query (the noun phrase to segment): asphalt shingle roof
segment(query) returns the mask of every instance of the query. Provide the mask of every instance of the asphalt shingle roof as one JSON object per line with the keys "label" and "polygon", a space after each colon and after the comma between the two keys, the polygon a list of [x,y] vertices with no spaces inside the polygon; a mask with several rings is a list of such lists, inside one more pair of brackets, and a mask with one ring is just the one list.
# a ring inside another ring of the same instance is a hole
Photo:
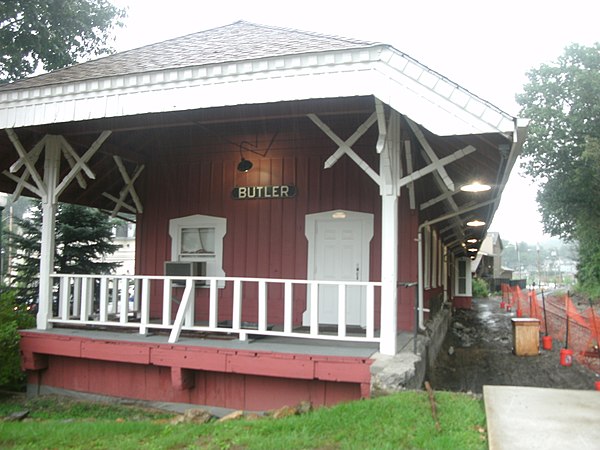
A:
{"label": "asphalt shingle roof", "polygon": [[2,86],[0,90],[22,89],[108,77],[195,66],[199,66],[296,54],[353,49],[381,45],[379,43],[339,37],[272,26],[261,25],[243,21],[239,21],[228,25],[195,33],[115,54]]}

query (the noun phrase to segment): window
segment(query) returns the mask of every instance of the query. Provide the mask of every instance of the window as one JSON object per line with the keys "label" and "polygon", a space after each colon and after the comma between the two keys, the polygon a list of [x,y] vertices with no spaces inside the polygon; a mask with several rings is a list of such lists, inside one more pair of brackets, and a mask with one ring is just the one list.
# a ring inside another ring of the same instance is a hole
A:
{"label": "window", "polygon": [[226,233],[226,218],[201,215],[193,215],[169,220],[169,234],[171,238],[171,261],[182,262],[206,262],[206,276],[225,276],[222,266],[223,248],[223,239]]}
{"label": "window", "polygon": [[468,258],[460,258],[456,260],[456,296],[472,296],[471,279],[471,260]]}

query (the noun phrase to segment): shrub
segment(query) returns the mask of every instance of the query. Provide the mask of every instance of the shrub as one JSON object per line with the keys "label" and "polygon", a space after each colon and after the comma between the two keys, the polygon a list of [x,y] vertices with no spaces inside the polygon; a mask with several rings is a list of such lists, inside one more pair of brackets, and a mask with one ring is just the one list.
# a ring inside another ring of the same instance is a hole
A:
{"label": "shrub", "polygon": [[487,297],[489,294],[489,290],[487,282],[485,280],[478,278],[473,278],[472,283],[472,293],[473,297]]}
{"label": "shrub", "polygon": [[14,290],[3,290],[0,294],[0,362],[0,386],[6,387],[10,389],[19,389],[23,387],[25,376],[20,367],[20,357],[19,346],[20,336],[18,332],[19,329],[30,328],[35,325],[35,317],[28,311],[24,305],[18,306],[15,300]]}

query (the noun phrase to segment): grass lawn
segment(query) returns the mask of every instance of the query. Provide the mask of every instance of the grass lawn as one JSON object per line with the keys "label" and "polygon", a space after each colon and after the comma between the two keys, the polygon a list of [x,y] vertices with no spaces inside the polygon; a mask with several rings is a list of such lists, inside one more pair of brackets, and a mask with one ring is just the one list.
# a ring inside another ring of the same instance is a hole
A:
{"label": "grass lawn", "polygon": [[319,408],[307,414],[279,419],[237,420],[224,423],[211,422],[203,425],[185,423],[175,425],[171,424],[172,414],[160,411],[98,403],[69,400],[61,397],[41,397],[27,401],[21,397],[0,397],[0,418],[16,411],[30,410],[28,418],[20,422],[0,422],[0,448],[7,449],[239,449],[481,449],[487,448],[483,400],[468,395],[443,392],[435,392],[440,431],[436,429],[427,392],[406,391],[395,395],[341,404],[330,408]]}

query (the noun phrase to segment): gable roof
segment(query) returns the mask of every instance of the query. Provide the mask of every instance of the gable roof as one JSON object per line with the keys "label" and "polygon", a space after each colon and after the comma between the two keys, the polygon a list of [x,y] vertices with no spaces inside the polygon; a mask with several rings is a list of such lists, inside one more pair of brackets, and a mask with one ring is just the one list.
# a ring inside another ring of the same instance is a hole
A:
{"label": "gable roof", "polygon": [[90,80],[97,78],[138,74],[169,69],[177,69],[267,58],[277,56],[291,55],[363,48],[382,44],[377,43],[271,26],[256,24],[244,21],[238,21],[232,24],[195,33],[111,55],[12,83],[0,86],[0,91],[19,89]]}
{"label": "gable roof", "polygon": [[0,87],[0,129],[94,119],[227,106],[269,103],[287,101],[363,96],[374,96],[438,135],[453,135],[487,133],[511,133],[515,131],[515,118],[389,45],[238,21],[232,24],[120,53]]}

